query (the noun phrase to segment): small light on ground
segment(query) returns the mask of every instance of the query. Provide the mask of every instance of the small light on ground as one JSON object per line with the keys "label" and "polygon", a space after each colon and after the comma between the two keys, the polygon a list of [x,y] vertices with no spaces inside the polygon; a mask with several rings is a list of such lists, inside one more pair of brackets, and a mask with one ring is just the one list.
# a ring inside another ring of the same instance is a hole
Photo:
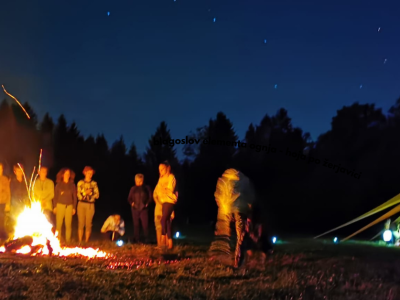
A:
{"label": "small light on ground", "polygon": [[336,236],[333,240],[334,243],[337,243],[338,242],[338,238]]}
{"label": "small light on ground", "polygon": [[273,244],[275,244],[277,240],[276,236],[275,238],[274,236],[272,239]]}
{"label": "small light on ground", "polygon": [[116,243],[116,245],[120,247],[124,245],[122,244],[124,244],[122,240],[118,240]]}
{"label": "small light on ground", "polygon": [[388,242],[392,240],[392,231],[390,230],[385,230],[383,234],[383,240],[386,242]]}
{"label": "small light on ground", "polygon": [[179,238],[180,234],[179,232],[176,232],[175,237],[178,238]]}

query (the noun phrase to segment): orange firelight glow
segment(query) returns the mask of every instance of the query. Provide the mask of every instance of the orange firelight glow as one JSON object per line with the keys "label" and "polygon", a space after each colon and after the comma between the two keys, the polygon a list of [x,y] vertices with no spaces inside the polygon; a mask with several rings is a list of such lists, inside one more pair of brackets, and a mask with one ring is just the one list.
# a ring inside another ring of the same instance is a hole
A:
{"label": "orange firelight glow", "polygon": [[[52,226],[48,221],[45,215],[43,214],[40,202],[33,200],[30,207],[25,207],[24,211],[18,216],[16,228],[15,226],[14,240],[27,236],[31,236],[34,240],[30,246],[25,246],[18,250],[17,253],[36,255],[40,254],[45,255],[49,255],[49,250],[47,246],[47,241],[49,241],[52,249],[52,254],[65,257],[66,256],[84,256],[90,258],[100,257],[101,258],[108,258],[110,255],[98,249],[88,248],[82,248],[78,247],[74,248],[61,247],[60,242],[57,236],[59,233],[53,234],[52,230]],[[38,249],[35,253],[30,253],[33,248]],[[39,245],[40,247],[34,247]]]}

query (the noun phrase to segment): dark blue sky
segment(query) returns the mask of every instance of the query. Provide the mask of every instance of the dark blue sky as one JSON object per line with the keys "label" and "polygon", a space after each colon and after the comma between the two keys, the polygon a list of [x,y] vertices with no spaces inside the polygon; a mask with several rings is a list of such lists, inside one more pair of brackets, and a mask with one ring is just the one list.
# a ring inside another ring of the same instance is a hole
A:
{"label": "dark blue sky", "polygon": [[134,141],[140,153],[144,151],[150,136],[163,119],[167,122],[173,138],[183,138],[191,130],[204,125],[221,110],[231,119],[241,139],[251,122],[258,123],[266,113],[273,115],[281,107],[287,108],[294,124],[311,133],[314,139],[330,128],[330,123],[337,110],[356,101],[363,103],[375,103],[386,112],[400,95],[400,1],[310,1],[286,0],[268,1],[208,0],[78,1],[74,0],[50,1],[15,0],[2,3],[0,13],[0,83],[22,102],[28,101],[41,118],[47,111],[56,119],[63,112],[69,121],[75,120],[84,136],[103,132],[111,144],[122,134],[128,146]]}

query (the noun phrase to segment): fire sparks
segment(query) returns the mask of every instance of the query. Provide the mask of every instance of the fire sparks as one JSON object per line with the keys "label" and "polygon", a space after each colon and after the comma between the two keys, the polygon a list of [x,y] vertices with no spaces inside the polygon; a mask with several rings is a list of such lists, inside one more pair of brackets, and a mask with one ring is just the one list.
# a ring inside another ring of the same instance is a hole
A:
{"label": "fire sparks", "polygon": [[5,93],[10,97],[16,101],[17,103],[22,109],[25,113],[28,118],[29,120],[30,118],[30,117],[28,113],[19,101],[12,95],[7,92],[3,84],[2,87]]}

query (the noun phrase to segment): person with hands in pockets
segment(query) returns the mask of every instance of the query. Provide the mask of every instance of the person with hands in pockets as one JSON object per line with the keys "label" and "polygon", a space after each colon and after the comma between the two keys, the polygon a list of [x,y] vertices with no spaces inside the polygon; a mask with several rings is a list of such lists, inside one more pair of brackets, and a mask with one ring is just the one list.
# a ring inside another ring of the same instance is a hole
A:
{"label": "person with hands in pockets", "polygon": [[92,178],[95,172],[93,168],[89,166],[86,166],[83,171],[85,178],[79,181],[77,185],[77,190],[78,204],[77,208],[78,222],[78,234],[79,242],[82,242],[84,229],[85,229],[85,241],[88,242],[91,234],[92,226],[92,222],[95,211],[95,202],[99,197],[99,191],[98,187],[97,182],[93,181]]}

